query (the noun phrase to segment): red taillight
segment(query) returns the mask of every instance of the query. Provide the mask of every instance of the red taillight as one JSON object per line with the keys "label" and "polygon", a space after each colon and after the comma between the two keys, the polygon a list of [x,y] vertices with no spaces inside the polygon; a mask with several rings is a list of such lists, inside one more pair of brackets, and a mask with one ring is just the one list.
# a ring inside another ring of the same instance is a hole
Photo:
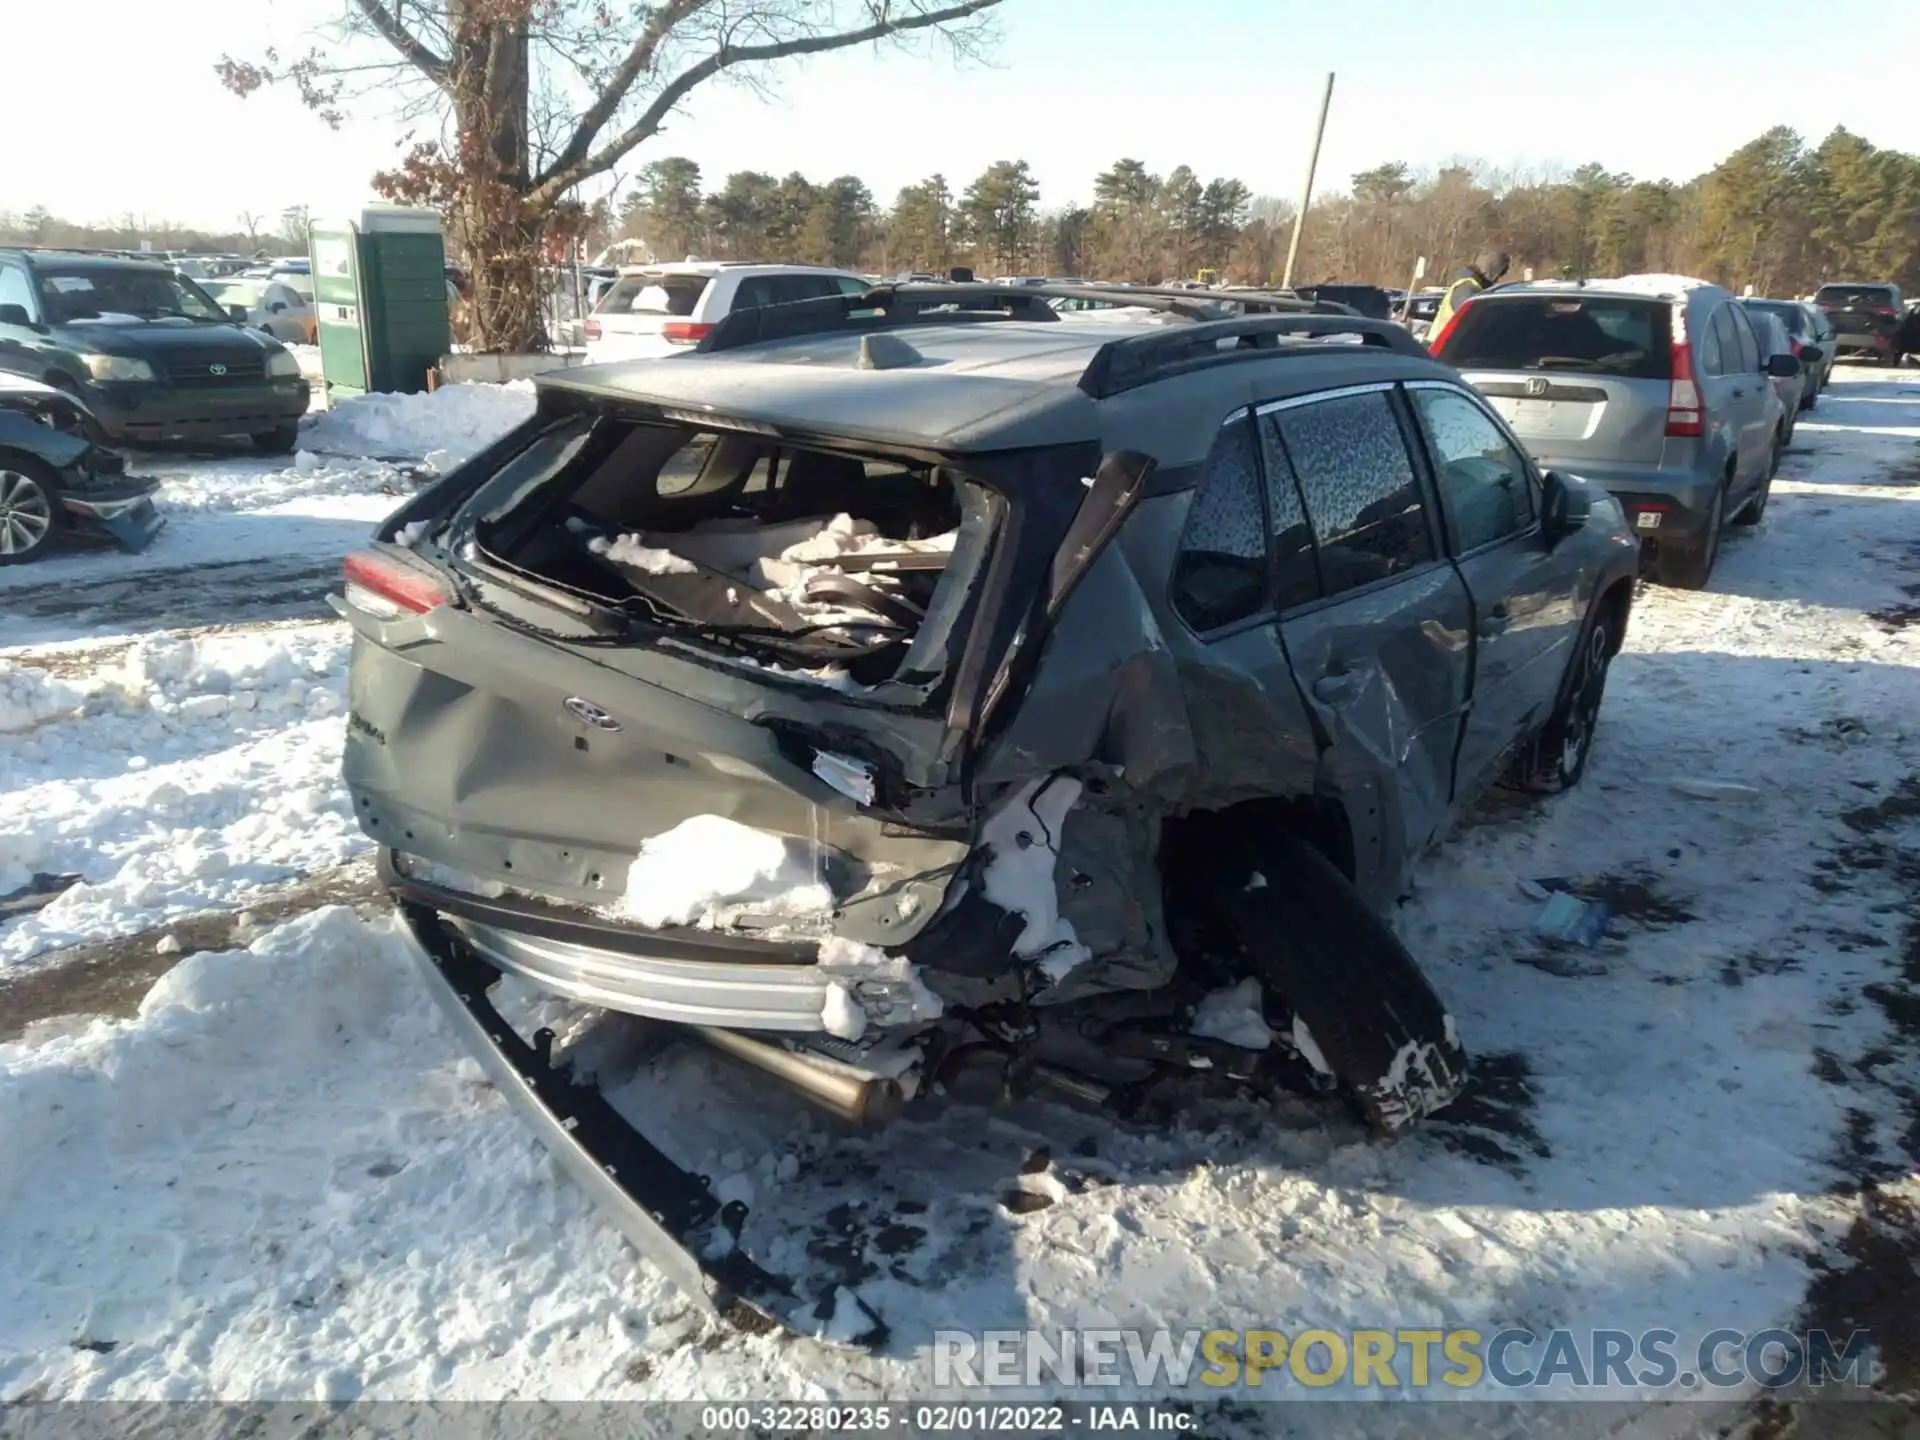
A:
{"label": "red taillight", "polygon": [[1791,353],[1797,358],[1800,357],[1804,348],[1803,344],[1797,337],[1790,340]]}
{"label": "red taillight", "polygon": [[1891,307],[1878,306],[1874,307],[1866,307],[1865,313],[1879,316],[1892,317],[1897,317],[1899,312]]}
{"label": "red taillight", "polygon": [[1694,438],[1702,436],[1704,432],[1700,393],[1693,377],[1690,342],[1677,341],[1672,345],[1670,396],[1665,435],[1674,438]]}
{"label": "red taillight", "polygon": [[589,317],[583,322],[583,333],[585,338],[589,340],[599,340],[602,336],[602,328],[600,323],[597,319]]}
{"label": "red taillight", "polygon": [[714,327],[706,324],[678,320],[665,322],[662,329],[663,338],[671,343],[682,344],[696,344],[708,335]]}
{"label": "red taillight", "polygon": [[423,614],[443,604],[450,598],[446,586],[436,573],[419,563],[371,550],[353,553],[344,560],[344,597],[348,603],[383,620],[399,619],[405,614]]}
{"label": "red taillight", "polygon": [[1471,303],[1470,299],[1453,311],[1438,333],[1432,336],[1428,342],[1429,352],[1437,358],[1442,358],[1442,349],[1457,326],[1462,316]]}

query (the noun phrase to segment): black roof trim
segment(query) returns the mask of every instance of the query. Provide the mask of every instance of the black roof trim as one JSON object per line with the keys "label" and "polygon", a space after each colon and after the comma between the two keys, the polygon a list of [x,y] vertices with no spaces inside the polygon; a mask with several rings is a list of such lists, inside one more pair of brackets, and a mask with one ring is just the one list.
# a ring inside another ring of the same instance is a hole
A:
{"label": "black roof trim", "polygon": [[[1222,365],[1286,355],[1326,354],[1313,343],[1337,335],[1360,336],[1363,346],[1424,359],[1432,358],[1426,347],[1395,323],[1348,315],[1302,314],[1269,314],[1214,321],[1117,339],[1100,347],[1081,376],[1079,387],[1092,398],[1101,399],[1177,374]],[[1238,340],[1233,348],[1220,348],[1223,340]],[[1296,336],[1305,343],[1294,345],[1284,343]]]}

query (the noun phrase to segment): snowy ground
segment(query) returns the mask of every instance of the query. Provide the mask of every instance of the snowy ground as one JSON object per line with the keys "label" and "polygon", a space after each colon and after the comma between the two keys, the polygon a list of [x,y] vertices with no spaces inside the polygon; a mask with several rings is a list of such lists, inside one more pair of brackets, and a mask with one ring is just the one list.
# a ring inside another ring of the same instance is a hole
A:
{"label": "snowy ground", "polygon": [[[1829,1314],[1835,1278],[1914,1170],[1920,959],[1920,583],[1920,377],[1843,368],[1788,456],[1763,528],[1730,540],[1709,593],[1646,590],[1616,670],[1587,783],[1547,804],[1486,809],[1427,862],[1396,922],[1456,1014],[1482,1078],[1451,1117],[1385,1144],[1320,1104],[1226,1113],[1173,1133],[1134,1131],[1040,1104],[993,1112],[950,1101],[875,1137],[852,1138],[700,1056],[603,1057],[600,1072],[664,1147],[759,1206],[748,1232],[762,1259],[856,1282],[895,1330],[886,1353],[866,1358],[708,1324],[627,1249],[514,1121],[429,1006],[385,917],[340,906],[298,916],[237,948],[188,955],[122,1019],[46,1013],[0,1052],[1,1397],[863,1398],[924,1394],[932,1328],[1502,1325],[1745,1330]],[[89,947],[127,937],[149,956],[188,912],[247,907],[364,853],[336,778],[345,641],[318,603],[339,558],[412,482],[401,460],[471,446],[524,396],[462,396],[431,434],[412,416],[340,411],[313,425],[310,461],[165,460],[170,529],[146,556],[79,555],[0,574],[0,896],[35,872],[85,877],[39,912],[0,922],[0,1036],[14,996]],[[1557,950],[1536,939],[1519,877],[1576,876],[1620,913],[1599,950]],[[1704,779],[1751,788],[1703,800],[1675,787]],[[1568,1411],[1554,1434],[1602,1427]]]}

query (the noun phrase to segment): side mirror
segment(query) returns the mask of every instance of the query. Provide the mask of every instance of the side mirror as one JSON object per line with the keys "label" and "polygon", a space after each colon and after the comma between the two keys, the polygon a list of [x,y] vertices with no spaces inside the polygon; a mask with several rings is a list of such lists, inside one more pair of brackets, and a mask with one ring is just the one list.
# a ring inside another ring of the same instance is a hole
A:
{"label": "side mirror", "polygon": [[33,322],[25,308],[17,303],[0,304],[0,325],[31,327]]}
{"label": "side mirror", "polygon": [[1781,379],[1793,378],[1802,372],[1802,361],[1791,354],[1782,353],[1769,356],[1763,371],[1772,378]]}
{"label": "side mirror", "polygon": [[250,315],[246,306],[239,304],[231,304],[226,307],[230,319],[236,322],[245,323]]}
{"label": "side mirror", "polygon": [[285,311],[287,307],[285,303],[276,301],[269,306],[270,313],[281,313]]}
{"label": "side mirror", "polygon": [[1803,367],[1819,363],[1825,359],[1825,352],[1819,346],[1803,346],[1800,352],[1799,359]]}
{"label": "side mirror", "polygon": [[1550,546],[1584,527],[1591,514],[1592,496],[1583,484],[1572,483],[1557,471],[1548,471],[1543,477],[1542,531]]}

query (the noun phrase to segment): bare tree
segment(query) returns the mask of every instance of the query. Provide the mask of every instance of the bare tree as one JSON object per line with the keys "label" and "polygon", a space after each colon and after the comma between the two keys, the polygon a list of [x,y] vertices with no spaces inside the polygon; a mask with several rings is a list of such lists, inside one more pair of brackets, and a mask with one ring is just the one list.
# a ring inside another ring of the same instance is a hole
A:
{"label": "bare tree", "polygon": [[450,237],[472,271],[474,340],[483,349],[508,351],[534,348],[540,340],[538,269],[547,246],[576,238],[588,216],[575,194],[657,135],[697,87],[723,76],[753,86],[772,62],[929,33],[942,35],[958,54],[972,54],[986,39],[987,12],[1000,0],[669,0],[627,5],[608,0],[344,0],[328,40],[288,63],[270,48],[259,63],[223,56],[216,69],[224,85],[243,97],[267,84],[288,83],[327,123],[338,126],[350,101],[377,90],[397,98],[402,113],[439,122],[441,138],[416,142],[397,169],[375,178],[377,187],[390,197],[442,207]]}
{"label": "bare tree", "polygon": [[268,217],[248,211],[243,210],[236,217],[242,232],[246,235],[248,248],[252,249],[258,246],[260,225]]}

